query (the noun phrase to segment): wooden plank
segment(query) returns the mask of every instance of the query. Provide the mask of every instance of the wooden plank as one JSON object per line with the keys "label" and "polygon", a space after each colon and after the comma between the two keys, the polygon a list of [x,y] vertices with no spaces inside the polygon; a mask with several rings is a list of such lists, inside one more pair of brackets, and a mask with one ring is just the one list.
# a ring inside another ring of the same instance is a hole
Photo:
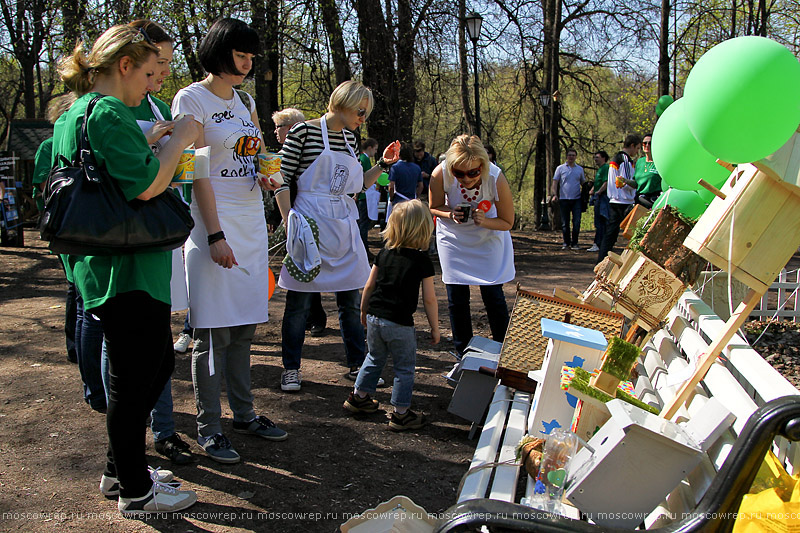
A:
{"label": "wooden plank", "polygon": [[[527,426],[527,416],[531,406],[531,394],[517,391],[514,395],[502,443],[499,452],[498,463],[509,461],[514,463],[516,446],[525,434]],[[513,502],[515,497],[517,482],[521,467],[515,464],[499,464],[495,469],[495,473],[490,492],[489,498],[493,499]]]}
{"label": "wooden plank", "polygon": [[506,421],[512,395],[512,390],[503,385],[498,385],[495,391],[478,444],[460,493],[458,497],[458,503],[469,500],[485,497],[487,490],[492,469],[488,468],[473,469],[496,461],[498,445],[500,441]]}
{"label": "wooden plank", "polygon": [[660,414],[661,418],[670,419],[675,415],[679,408],[688,398],[692,391],[704,377],[718,356],[741,325],[747,320],[749,313],[759,301],[761,294],[751,289],[743,302],[739,305],[734,313],[728,321],[722,335],[717,338],[709,347],[707,352],[701,357],[694,375],[684,383],[676,395]]}

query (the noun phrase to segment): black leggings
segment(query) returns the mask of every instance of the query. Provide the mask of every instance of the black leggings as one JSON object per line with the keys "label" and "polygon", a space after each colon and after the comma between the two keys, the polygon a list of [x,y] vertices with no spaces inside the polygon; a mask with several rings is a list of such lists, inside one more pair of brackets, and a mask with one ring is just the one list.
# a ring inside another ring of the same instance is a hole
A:
{"label": "black leggings", "polygon": [[107,426],[109,442],[105,475],[119,478],[121,496],[131,498],[144,497],[152,485],[148,472],[145,452],[146,442],[146,421],[174,368],[174,356],[170,326],[170,305],[154,299],[142,290],[119,294],[91,311],[99,317],[103,327],[109,363]]}

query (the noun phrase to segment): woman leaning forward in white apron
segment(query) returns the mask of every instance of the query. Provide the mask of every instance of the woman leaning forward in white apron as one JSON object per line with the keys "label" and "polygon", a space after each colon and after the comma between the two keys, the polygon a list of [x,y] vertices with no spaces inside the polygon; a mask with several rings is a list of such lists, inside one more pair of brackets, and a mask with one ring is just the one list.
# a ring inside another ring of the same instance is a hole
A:
{"label": "woman leaning forward in white apron", "polygon": [[[453,341],[458,352],[463,353],[473,335],[470,310],[470,285],[478,285],[486,310],[493,339],[502,343],[508,326],[509,315],[502,284],[513,280],[515,276],[512,241],[509,231],[514,222],[514,209],[512,195],[507,181],[500,168],[489,162],[488,155],[481,141],[477,136],[462,135],[454,139],[446,155],[446,160],[435,169],[431,176],[429,201],[432,214],[438,217],[436,229],[437,244],[442,273],[442,279],[446,286]],[[463,212],[456,207],[460,204],[470,204],[469,218],[465,219]]]}
{"label": "woman leaning forward in white apron", "polygon": [[[319,119],[294,124],[282,149],[282,172],[286,183],[275,194],[283,217],[287,224],[287,235],[307,236],[318,228],[318,246],[313,246],[314,238],[308,249],[298,253],[307,257],[305,262],[299,259],[296,244],[301,238],[286,243],[294,262],[286,260],[280,274],[279,285],[287,290],[286,303],[282,326],[282,354],[284,369],[281,378],[281,390],[286,391],[299,391],[301,386],[301,355],[305,334],[305,327],[313,292],[332,292],[336,294],[340,326],[349,372],[345,375],[354,380],[365,357],[365,336],[361,322],[359,289],[364,287],[370,272],[370,267],[357,224],[358,212],[353,194],[362,192],[375,183],[382,171],[398,159],[399,141],[392,143],[385,149],[380,163],[364,173],[355,151],[358,141],[353,133],[365,122],[373,107],[372,92],[357,81],[345,81],[336,88],[329,99],[328,112]],[[295,232],[293,225],[304,225]]]}
{"label": "woman leaning forward in white apron", "polygon": [[197,407],[198,441],[210,458],[221,463],[236,463],[241,459],[222,430],[220,399],[222,374],[225,376],[228,399],[234,417],[232,430],[276,441],[285,439],[288,434],[264,416],[256,416],[251,389],[250,366],[250,346],[258,323],[268,321],[268,241],[260,185],[267,189],[264,176],[256,173],[255,160],[263,145],[254,103],[248,94],[234,89],[251,73],[253,58],[260,48],[258,34],[243,22],[235,19],[221,19],[213,24],[199,45],[197,55],[208,76],[202,81],[180,90],[173,100],[173,115],[190,114],[203,125],[203,132],[196,143],[197,147],[210,146],[210,178],[194,180],[191,208],[196,225],[185,247],[191,325],[194,329],[192,372]]}

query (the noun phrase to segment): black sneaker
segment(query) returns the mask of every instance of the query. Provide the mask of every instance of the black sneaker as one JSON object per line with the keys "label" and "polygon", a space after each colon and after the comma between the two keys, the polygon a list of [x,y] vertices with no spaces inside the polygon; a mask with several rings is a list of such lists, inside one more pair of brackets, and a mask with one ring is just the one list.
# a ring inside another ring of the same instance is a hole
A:
{"label": "black sneaker", "polygon": [[310,335],[313,337],[320,337],[325,335],[325,331],[326,327],[325,324],[312,324],[309,329]]}
{"label": "black sneaker", "polygon": [[160,454],[168,458],[173,463],[177,465],[183,465],[191,463],[194,461],[189,445],[183,441],[177,433],[176,433],[167,438],[154,443],[155,450]]}
{"label": "black sneaker", "polygon": [[343,405],[344,408],[353,413],[373,413],[377,411],[379,406],[379,402],[373,399],[368,395],[362,399],[351,391],[347,399]]}
{"label": "black sneaker", "polygon": [[389,429],[395,431],[403,431],[411,429],[419,429],[427,423],[427,420],[423,414],[418,414],[409,409],[404,415],[399,415],[395,412],[392,413],[389,423]]}

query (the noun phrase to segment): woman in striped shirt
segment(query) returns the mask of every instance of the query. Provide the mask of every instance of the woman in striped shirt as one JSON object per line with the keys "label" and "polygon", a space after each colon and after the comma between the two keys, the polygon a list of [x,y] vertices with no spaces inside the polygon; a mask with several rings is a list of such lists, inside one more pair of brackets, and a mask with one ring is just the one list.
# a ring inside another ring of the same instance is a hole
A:
{"label": "woman in striped shirt", "polygon": [[[335,292],[339,312],[339,319],[349,370],[346,376],[354,380],[365,357],[364,331],[360,321],[360,300],[358,290],[364,287],[370,268],[357,226],[357,208],[352,195],[372,186],[383,170],[399,159],[399,142],[395,141],[386,148],[380,163],[364,173],[356,154],[358,142],[353,132],[363,124],[373,108],[372,92],[357,81],[348,81],[339,85],[331,95],[327,113],[318,119],[294,124],[282,148],[282,171],[285,183],[275,194],[290,237],[292,224],[299,223],[317,231],[318,247],[311,246],[310,255],[319,257],[319,267],[308,271],[303,262],[287,256],[280,276],[279,285],[288,291],[282,327],[282,353],[284,368],[281,378],[281,388],[285,391],[299,391],[301,384],[300,363],[312,293],[318,292]],[[286,249],[293,249],[289,241]]]}

